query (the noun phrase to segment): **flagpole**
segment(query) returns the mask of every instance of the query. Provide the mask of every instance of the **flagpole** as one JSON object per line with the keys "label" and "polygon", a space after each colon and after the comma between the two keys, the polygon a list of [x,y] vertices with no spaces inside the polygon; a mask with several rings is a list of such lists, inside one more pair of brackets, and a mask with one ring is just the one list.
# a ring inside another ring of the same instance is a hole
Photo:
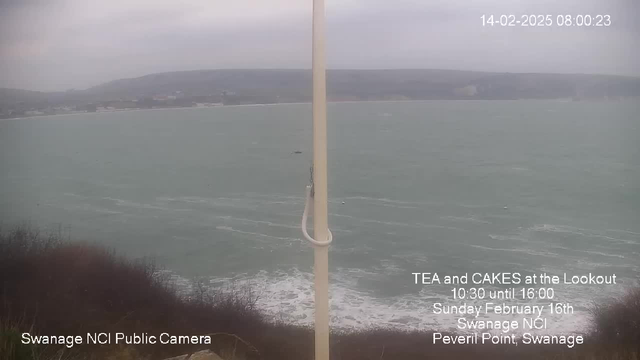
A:
{"label": "flagpole", "polygon": [[[327,159],[326,92],[325,33],[325,9],[324,0],[313,0],[313,32],[312,63],[313,85],[313,206],[314,238],[320,242],[330,238],[328,227]],[[314,246],[315,298],[315,360],[329,360],[329,314],[328,285],[328,245],[326,246]]]}

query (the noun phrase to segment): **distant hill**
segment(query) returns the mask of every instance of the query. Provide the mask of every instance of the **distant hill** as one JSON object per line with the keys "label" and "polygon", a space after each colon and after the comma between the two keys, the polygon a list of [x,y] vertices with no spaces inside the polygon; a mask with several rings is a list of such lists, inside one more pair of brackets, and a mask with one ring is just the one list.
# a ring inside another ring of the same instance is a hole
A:
{"label": "distant hill", "polygon": [[14,89],[0,88],[0,106],[5,105],[22,102],[32,102],[45,101],[49,98],[54,97],[59,93],[30,91],[28,90]]}
{"label": "distant hill", "polygon": [[[493,99],[554,99],[561,98],[596,99],[640,96],[640,78],[604,75],[560,74],[532,74],[475,72],[471,71],[402,69],[398,70],[327,70],[328,94],[329,101],[357,100]],[[64,92],[40,92],[12,89],[0,89],[0,107],[37,107],[61,105],[79,105],[98,102],[141,99],[157,96],[176,95],[183,97],[215,97],[226,103],[246,103],[305,102],[311,100],[311,70],[269,70],[203,70],[160,73],[134,78],[116,80],[83,90]]]}
{"label": "distant hill", "polygon": [[[405,97],[411,99],[433,99],[478,98],[484,99],[555,98],[583,96],[597,97],[610,96],[640,96],[640,78],[603,75],[531,74],[520,74],[443,70],[327,70],[328,96],[333,99],[354,98],[361,100],[371,100],[389,97]],[[121,97],[150,96],[179,90],[188,95],[206,95],[232,91],[238,94],[255,95],[268,94],[309,100],[311,96],[311,72],[307,70],[199,70],[153,74],[137,78],[116,80],[85,90],[89,93],[106,97]]]}
{"label": "distant hill", "polygon": [[27,107],[35,107],[60,105],[66,103],[77,103],[86,100],[85,91],[71,92],[41,92],[18,89],[0,88],[0,108],[11,107],[15,107],[19,105],[23,105]]}

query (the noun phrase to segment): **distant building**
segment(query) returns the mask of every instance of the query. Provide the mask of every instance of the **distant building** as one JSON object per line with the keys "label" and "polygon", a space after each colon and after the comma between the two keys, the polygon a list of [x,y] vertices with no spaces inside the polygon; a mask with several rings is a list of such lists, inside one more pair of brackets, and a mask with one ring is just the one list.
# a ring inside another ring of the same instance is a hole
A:
{"label": "distant building", "polygon": [[24,115],[28,116],[43,115],[44,113],[40,111],[36,110],[29,110],[24,112]]}
{"label": "distant building", "polygon": [[467,86],[460,88],[456,88],[454,89],[454,93],[456,96],[469,97],[475,96],[478,92],[477,86],[473,85],[467,85]]}
{"label": "distant building", "polygon": [[120,100],[118,101],[113,101],[108,104],[108,107],[111,107],[117,109],[131,109],[139,107],[136,101],[124,100]]}
{"label": "distant building", "polygon": [[153,98],[147,97],[148,98],[143,98],[138,100],[137,104],[139,108],[153,108],[154,105],[157,105],[157,103]]}

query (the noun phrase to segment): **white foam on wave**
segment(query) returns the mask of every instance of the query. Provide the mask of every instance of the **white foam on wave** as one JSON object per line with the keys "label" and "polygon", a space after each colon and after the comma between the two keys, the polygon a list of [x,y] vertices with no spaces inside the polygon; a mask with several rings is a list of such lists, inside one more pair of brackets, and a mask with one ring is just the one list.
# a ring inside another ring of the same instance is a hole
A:
{"label": "white foam on wave", "polygon": [[530,255],[542,256],[547,257],[557,257],[560,255],[545,251],[539,251],[531,249],[515,248],[511,249],[503,248],[493,248],[479,245],[469,244],[469,246],[480,249],[490,251],[496,251],[517,252],[524,253]]}
{"label": "white foam on wave", "polygon": [[529,240],[523,237],[515,236],[507,236],[490,234],[488,236],[492,239],[502,241],[513,241],[524,242],[528,242]]}
{"label": "white foam on wave", "polygon": [[416,266],[419,270],[420,266],[426,265],[429,261],[427,256],[422,252],[399,252],[389,255],[393,258],[397,258],[410,263],[414,266]]}
{"label": "white foam on wave", "polygon": [[179,209],[160,206],[135,202],[128,200],[121,199],[108,197],[102,197],[103,200],[107,200],[112,201],[118,206],[137,208],[153,210],[174,211],[190,211],[193,209]]}
{"label": "white foam on wave", "polygon": [[406,223],[397,222],[391,221],[383,221],[379,220],[369,219],[358,218],[353,216],[341,214],[333,213],[329,215],[335,217],[342,217],[351,219],[362,222],[373,223],[406,227],[419,227],[419,226]]}
{"label": "white foam on wave", "polygon": [[537,224],[527,229],[527,230],[543,232],[569,233],[574,234],[581,235],[584,233],[580,231],[580,229],[575,227],[563,225],[541,224]]}
{"label": "white foam on wave", "polygon": [[616,229],[608,229],[605,231],[614,232],[623,233],[628,234],[640,236],[640,233],[626,230]]}
{"label": "white foam on wave", "polygon": [[[259,225],[265,225],[269,227],[277,227],[289,229],[300,230],[302,226],[298,223],[294,224],[289,224],[275,223],[270,221],[260,220],[256,220],[238,217],[228,215],[222,216],[213,216],[213,218],[218,219],[224,220],[226,222],[232,223],[236,222],[241,223]],[[334,233],[351,233],[351,230],[343,229],[332,226],[330,230]]]}
{"label": "white foam on wave", "polygon": [[354,247],[344,248],[342,246],[338,247],[336,243],[336,247],[332,247],[331,246],[330,251],[339,251],[342,255],[349,254],[367,254],[373,251],[376,251],[372,247],[365,245],[359,245]]}
{"label": "white foam on wave", "polygon": [[391,204],[387,203],[383,203],[382,206],[394,208],[399,209],[417,209],[419,208],[415,206],[399,205]]}
{"label": "white foam on wave", "polygon": [[624,259],[625,257],[626,256],[614,254],[609,254],[601,252],[594,251],[580,250],[579,251],[590,254],[603,256],[610,257],[615,257]]}
{"label": "white foam on wave", "polygon": [[341,198],[347,200],[352,200],[372,202],[379,202],[383,203],[401,205],[415,206],[424,205],[435,204],[437,203],[423,202],[416,202],[396,200],[385,198],[378,198],[363,196],[350,196]]}
{"label": "white foam on wave", "polygon": [[384,259],[380,261],[380,266],[383,274],[401,274],[405,272],[405,270],[396,264],[393,260]]}
{"label": "white foam on wave", "polygon": [[474,223],[491,224],[491,223],[492,222],[483,220],[477,219],[474,217],[468,217],[448,216],[442,216],[444,217],[440,217],[440,219],[445,220],[461,222],[470,222]]}
{"label": "white foam on wave", "polygon": [[[591,271],[595,270],[599,268],[607,268],[611,266],[611,263],[605,263],[595,262],[584,259],[575,259],[571,264],[573,268]],[[633,266],[625,265],[616,265],[624,268],[633,268]],[[557,274],[561,275],[564,271],[558,271]]]}
{"label": "white foam on wave", "polygon": [[157,198],[157,201],[164,202],[182,202],[192,204],[197,204],[206,205],[212,207],[225,207],[243,209],[249,209],[256,210],[260,203],[246,199],[230,198],[223,197],[217,198],[212,198],[192,196],[186,196],[184,197],[161,197]]}
{"label": "white foam on wave", "polygon": [[243,193],[235,193],[235,195],[239,195],[243,197],[255,197],[259,198],[280,199],[288,199],[297,200],[304,199],[300,196],[295,196],[283,194],[275,193],[263,193],[249,192],[245,192]]}
{"label": "white foam on wave", "polygon": [[279,240],[284,240],[292,242],[299,242],[303,241],[299,238],[281,237],[261,233],[239,230],[232,227],[226,226],[216,226],[216,229],[219,230],[235,233],[252,236],[256,236],[264,238]]}
{"label": "white foam on wave", "polygon": [[617,242],[628,244],[637,244],[638,242],[633,240],[623,239],[612,237],[587,229],[564,225],[540,224],[539,225],[535,225],[526,230],[541,232],[556,233],[565,233],[587,237],[595,238],[599,238],[612,241]]}
{"label": "white foam on wave", "polygon": [[[186,209],[172,208],[148,204],[145,204],[127,200],[109,197],[102,197],[100,198],[80,195],[72,193],[65,193],[62,195],[83,199],[98,199],[112,201],[116,206],[150,210],[175,211],[178,212],[191,211],[191,209]],[[88,203],[81,203],[79,204],[69,206],[68,209],[78,209],[89,212],[108,214],[115,214],[131,215],[123,212],[102,207]]]}
{"label": "white foam on wave", "polygon": [[[456,330],[457,319],[461,316],[454,314],[433,314],[433,303],[438,302],[449,305],[460,305],[463,303],[451,300],[451,295],[444,288],[437,291],[434,287],[424,286],[417,292],[390,297],[380,298],[369,292],[358,289],[357,284],[359,278],[383,278],[388,276],[383,272],[360,269],[337,268],[331,275],[330,292],[331,326],[335,329],[364,330],[376,327],[384,327],[405,330]],[[296,270],[286,272],[282,271],[271,272],[262,271],[254,275],[210,279],[213,287],[233,283],[233,287],[242,287],[246,286],[254,291],[258,298],[257,306],[271,318],[293,324],[311,326],[313,322],[314,306],[313,273]],[[571,292],[563,296],[559,290],[556,294],[556,301],[568,301],[577,305],[574,315],[561,316],[547,315],[548,329],[535,332],[564,334],[571,333],[581,333],[587,331],[588,319],[586,308],[581,310],[588,302],[580,302],[578,294]],[[522,315],[504,315],[487,317],[483,316],[477,319],[502,320],[521,320]],[[487,301],[465,301],[470,305],[483,306]],[[182,279],[176,283],[187,288],[191,287]],[[517,329],[514,333],[520,334],[523,329]],[[508,304],[518,304],[507,300]],[[503,301],[491,301],[498,304]],[[535,305],[546,305],[542,303]]]}
{"label": "white foam on wave", "polygon": [[372,223],[386,225],[424,229],[434,228],[452,230],[459,231],[468,232],[469,230],[456,227],[448,226],[419,223],[412,224],[392,221],[386,221],[371,219],[361,218],[343,214],[331,213],[329,217],[339,217],[346,218],[360,222],[367,223]]}
{"label": "white foam on wave", "polygon": [[505,205],[496,206],[498,205],[486,205],[470,204],[466,204],[460,203],[458,204],[454,204],[456,205],[464,208],[471,209],[488,209],[501,208]]}
{"label": "white foam on wave", "polygon": [[79,210],[87,212],[91,212],[103,214],[118,215],[123,213],[119,211],[116,211],[96,206],[85,203],[81,204],[75,205],[72,205],[68,207],[63,207],[66,209],[75,210]]}
{"label": "white foam on wave", "polygon": [[304,198],[299,196],[275,195],[249,193],[245,194],[240,194],[236,197],[201,197],[197,196],[157,197],[156,201],[164,203],[173,202],[192,204],[197,204],[207,206],[214,208],[218,207],[229,208],[257,210],[260,206],[281,205],[286,206],[290,208],[297,207],[301,212],[304,204]]}
{"label": "white foam on wave", "polygon": [[452,226],[435,225],[431,224],[417,223],[418,227],[428,229],[432,228],[439,229],[453,230],[455,231],[470,232],[470,230]]}
{"label": "white foam on wave", "polygon": [[290,225],[286,224],[274,223],[269,221],[257,220],[242,218],[231,216],[215,216],[215,218],[233,222],[234,221],[246,223],[266,225],[270,227],[280,227],[292,229],[299,229],[301,225]]}

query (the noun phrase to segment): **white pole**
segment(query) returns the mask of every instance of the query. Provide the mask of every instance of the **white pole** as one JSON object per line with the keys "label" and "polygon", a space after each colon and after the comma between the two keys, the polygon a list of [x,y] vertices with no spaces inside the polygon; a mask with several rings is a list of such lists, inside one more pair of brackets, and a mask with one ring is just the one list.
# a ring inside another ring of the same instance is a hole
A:
{"label": "white pole", "polygon": [[[313,97],[313,187],[314,194],[313,204],[314,238],[319,241],[324,241],[329,238],[328,222],[327,161],[326,90],[325,39],[324,0],[313,0],[313,45],[312,49]],[[315,360],[329,360],[329,319],[328,280],[328,246],[314,246],[315,294]]]}

